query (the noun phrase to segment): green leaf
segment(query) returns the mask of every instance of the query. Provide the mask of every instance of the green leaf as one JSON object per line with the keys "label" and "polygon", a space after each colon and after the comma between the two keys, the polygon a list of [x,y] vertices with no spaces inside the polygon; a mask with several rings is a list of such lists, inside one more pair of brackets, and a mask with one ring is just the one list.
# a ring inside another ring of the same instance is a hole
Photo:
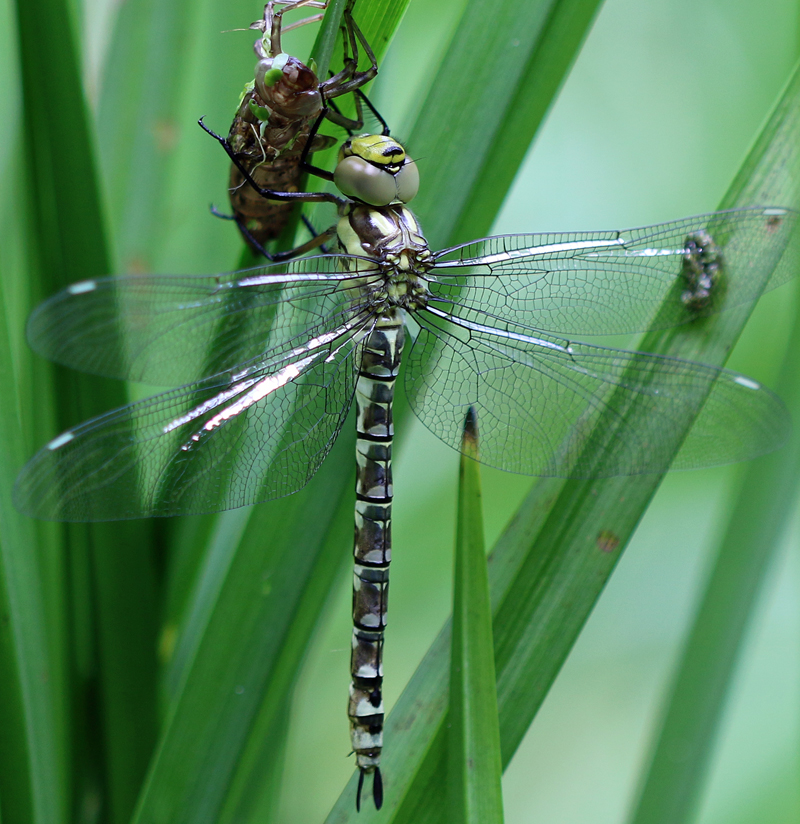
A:
{"label": "green leaf", "polygon": [[[73,575],[62,581],[75,623],[74,638],[79,657],[73,676],[76,738],[73,763],[77,793],[107,794],[111,820],[124,821],[129,817],[155,738],[155,623],[152,606],[154,587],[150,558],[141,548],[148,545],[148,525],[142,522],[121,525],[71,526],[63,529],[63,545],[69,547]],[[109,256],[90,129],[70,9],[63,0],[49,0],[42,4],[17,3],[25,159],[30,197],[29,220],[31,266],[28,274],[34,296],[41,297],[72,281],[108,274]],[[126,401],[124,387],[56,370],[43,372],[36,396],[21,399],[21,407],[38,419],[47,412],[49,397],[57,397],[56,414],[61,429]],[[126,703],[131,694],[139,699],[136,718],[132,719]],[[98,729],[101,733],[94,741],[82,734],[84,729]],[[54,65],[57,69],[57,94],[51,94]],[[94,613],[95,627],[78,620]],[[102,770],[97,767],[103,751],[109,756]]]}
{"label": "green leaf", "polygon": [[320,78],[324,77],[327,73],[331,63],[338,38],[342,16],[348,0],[332,0],[328,6],[314,46],[312,50],[312,55],[317,65],[318,74]]}
{"label": "green leaf", "polygon": [[[503,763],[507,765],[551,686],[623,550],[659,484],[661,476],[642,476],[593,480],[541,479],[533,488],[491,553],[490,570],[498,695]],[[446,800],[438,788],[446,767],[446,679],[449,626],[444,627],[390,715],[386,726],[385,774],[392,777],[381,821],[422,823],[446,821]],[[796,207],[798,198],[797,158],[800,111],[800,83],[794,76],[744,163],[747,174],[736,178],[734,194],[724,200],[727,206],[776,203]],[[646,334],[641,350],[722,365],[746,321],[747,312],[739,309],[671,330]],[[601,460],[605,449],[613,449],[613,421],[600,421],[588,460]],[[343,821],[356,783],[352,781],[328,821]],[[633,404],[626,413],[626,425],[634,427],[646,411]],[[358,821],[372,822],[372,810],[365,810]],[[665,298],[665,309],[678,297],[672,293]]]}
{"label": "green leaf", "polygon": [[3,741],[0,747],[0,796],[4,821],[8,824],[54,824],[67,820],[64,765],[62,760],[63,728],[55,692],[61,685],[48,647],[47,626],[39,557],[34,550],[37,544],[37,525],[14,510],[11,501],[11,493],[17,469],[22,463],[27,442],[20,424],[20,402],[7,320],[10,313],[4,292],[8,281],[4,265],[0,264],[0,393],[4,401],[0,404],[0,534],[0,727],[3,731]]}
{"label": "green leaf", "polygon": [[501,781],[502,769],[492,633],[492,620],[483,532],[482,499],[478,459],[480,439],[473,411],[465,425],[460,466],[459,500],[457,518],[448,725],[448,748],[449,820],[456,824],[502,824],[503,814]]}

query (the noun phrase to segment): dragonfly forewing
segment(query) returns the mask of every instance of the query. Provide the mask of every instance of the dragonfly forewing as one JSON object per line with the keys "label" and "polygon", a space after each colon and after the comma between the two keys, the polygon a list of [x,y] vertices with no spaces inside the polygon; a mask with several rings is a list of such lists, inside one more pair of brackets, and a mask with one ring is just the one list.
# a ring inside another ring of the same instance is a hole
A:
{"label": "dragonfly forewing", "polygon": [[273,354],[289,351],[358,313],[357,299],[347,285],[348,275],[339,271],[340,258],[320,256],[213,277],[191,276],[135,275],[98,279],[74,284],[38,306],[28,322],[28,337],[33,350],[52,361],[93,374],[164,386],[177,386],[238,367],[261,362],[268,347]]}
{"label": "dragonfly forewing", "polygon": [[[780,285],[794,275],[789,266],[777,266],[796,228],[797,212],[780,208],[747,208],[714,213],[638,229],[590,233],[501,235],[444,250],[436,255],[431,287],[433,304],[468,321],[513,318],[527,327],[560,335],[611,335],[645,331],[651,328],[670,328],[733,307],[752,303],[766,290]],[[704,300],[692,299],[692,281],[705,266],[709,280]],[[706,249],[698,251],[698,239],[706,238]],[[664,305],[671,289],[675,298]]]}

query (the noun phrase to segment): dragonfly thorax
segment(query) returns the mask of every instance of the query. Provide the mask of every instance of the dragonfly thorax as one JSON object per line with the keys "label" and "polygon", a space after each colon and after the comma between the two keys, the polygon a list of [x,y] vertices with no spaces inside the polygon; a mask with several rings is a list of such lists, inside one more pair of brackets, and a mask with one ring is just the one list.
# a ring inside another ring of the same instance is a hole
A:
{"label": "dragonfly thorax", "polygon": [[353,268],[363,272],[380,271],[384,277],[369,287],[369,299],[375,306],[396,307],[412,310],[426,305],[428,292],[425,275],[433,264],[432,256],[416,219],[407,207],[401,204],[377,208],[359,204],[349,204],[340,218],[338,226],[338,239],[342,252],[361,258],[356,261],[348,261]]}

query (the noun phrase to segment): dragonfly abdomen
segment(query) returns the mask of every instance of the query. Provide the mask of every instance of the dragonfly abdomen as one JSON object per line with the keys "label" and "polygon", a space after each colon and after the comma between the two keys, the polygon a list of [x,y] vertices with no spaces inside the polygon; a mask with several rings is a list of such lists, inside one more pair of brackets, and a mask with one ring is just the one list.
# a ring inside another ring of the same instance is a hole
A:
{"label": "dragonfly abdomen", "polygon": [[396,310],[378,320],[365,342],[356,391],[357,427],[356,457],[357,461],[354,551],[353,633],[351,663],[351,682],[348,714],[350,721],[352,746],[361,776],[373,774],[373,795],[376,806],[381,807],[382,787],[379,767],[382,744],[384,715],[382,696],[382,659],[391,554],[392,458],[393,425],[392,416],[393,394],[404,341],[401,311]]}

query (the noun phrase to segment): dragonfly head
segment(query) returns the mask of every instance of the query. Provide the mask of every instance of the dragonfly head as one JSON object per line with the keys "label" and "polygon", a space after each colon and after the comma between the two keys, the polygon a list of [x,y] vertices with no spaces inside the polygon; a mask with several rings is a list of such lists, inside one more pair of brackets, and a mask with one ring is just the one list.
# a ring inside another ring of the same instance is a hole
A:
{"label": "dragonfly head", "polygon": [[385,206],[395,202],[407,203],[416,195],[419,187],[419,177],[417,166],[406,153],[402,145],[392,138],[384,135],[362,135],[349,138],[342,146],[334,176],[334,183],[344,195],[374,206]]}

